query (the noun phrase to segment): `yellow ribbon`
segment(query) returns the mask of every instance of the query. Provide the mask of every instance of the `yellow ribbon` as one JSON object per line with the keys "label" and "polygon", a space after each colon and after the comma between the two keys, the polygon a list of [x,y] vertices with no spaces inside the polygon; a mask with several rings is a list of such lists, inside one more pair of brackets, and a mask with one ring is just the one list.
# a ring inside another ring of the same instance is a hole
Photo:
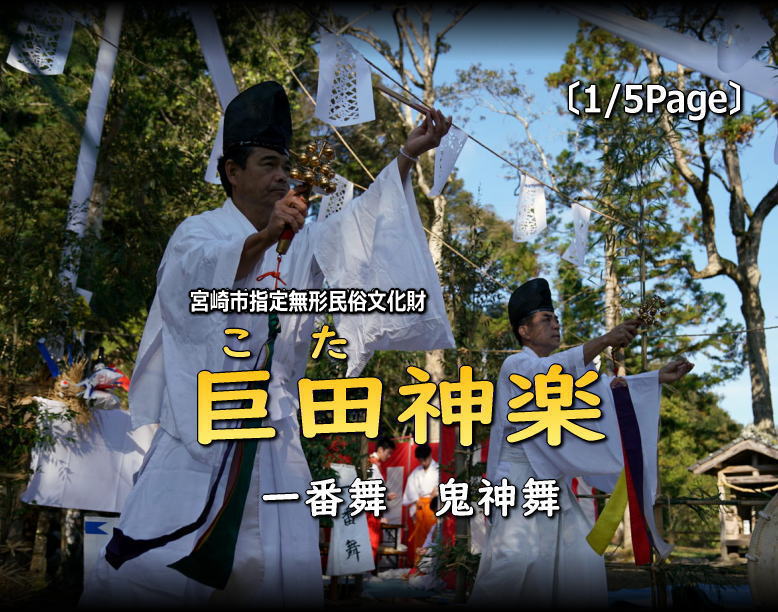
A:
{"label": "yellow ribbon", "polygon": [[624,516],[628,500],[625,470],[622,470],[617,483],[610,497],[593,527],[587,536],[587,541],[595,552],[600,555],[604,553]]}

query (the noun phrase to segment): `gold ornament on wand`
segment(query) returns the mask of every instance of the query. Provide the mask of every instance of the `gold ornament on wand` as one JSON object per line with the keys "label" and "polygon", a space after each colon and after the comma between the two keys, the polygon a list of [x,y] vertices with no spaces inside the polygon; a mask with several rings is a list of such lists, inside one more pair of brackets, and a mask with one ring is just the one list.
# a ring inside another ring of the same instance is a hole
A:
{"label": "gold ornament on wand", "polygon": [[665,300],[655,295],[650,297],[641,305],[635,318],[639,320],[641,327],[647,329],[657,324],[656,318],[664,314],[664,308],[666,304]]}
{"label": "gold ornament on wand", "polygon": [[[336,184],[331,179],[336,175],[328,163],[334,158],[335,150],[331,145],[324,141],[316,141],[308,144],[300,154],[296,154],[295,165],[290,171],[290,178],[295,181],[301,183],[295,188],[298,193],[306,196],[313,191],[317,191],[329,195],[335,192],[337,188]],[[277,251],[281,256],[288,251],[293,235],[292,229],[285,229],[277,243]]]}

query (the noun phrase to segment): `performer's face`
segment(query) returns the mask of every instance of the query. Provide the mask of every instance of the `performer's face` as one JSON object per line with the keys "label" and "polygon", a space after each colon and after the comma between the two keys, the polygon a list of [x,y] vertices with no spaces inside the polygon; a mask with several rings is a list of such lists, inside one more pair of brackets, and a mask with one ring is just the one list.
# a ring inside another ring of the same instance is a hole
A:
{"label": "performer's face", "polygon": [[380,462],[385,462],[390,458],[392,454],[392,448],[381,447],[376,450],[376,454]]}
{"label": "performer's face", "polygon": [[268,210],[289,191],[289,161],[287,157],[273,150],[260,147],[255,147],[246,161],[246,167],[242,168],[232,160],[227,160],[225,168],[233,190],[233,200],[237,200]]}
{"label": "performer's face", "polygon": [[423,468],[426,469],[431,465],[432,460],[432,456],[430,454],[430,456],[426,458],[421,460],[420,462]]}
{"label": "performer's face", "polygon": [[542,357],[548,356],[559,347],[561,340],[559,321],[553,312],[545,311],[541,311],[533,314],[529,324],[519,326],[519,332],[521,335],[524,345],[530,348]]}

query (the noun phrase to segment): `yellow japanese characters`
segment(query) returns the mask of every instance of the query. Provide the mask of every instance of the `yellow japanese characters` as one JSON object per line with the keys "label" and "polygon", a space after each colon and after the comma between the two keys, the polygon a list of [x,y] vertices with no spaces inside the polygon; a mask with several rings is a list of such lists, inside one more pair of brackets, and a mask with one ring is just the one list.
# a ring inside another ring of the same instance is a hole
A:
{"label": "yellow japanese characters", "polygon": [[[599,376],[596,371],[588,371],[575,381],[572,375],[563,373],[561,364],[552,364],[545,374],[538,374],[531,380],[515,373],[508,378],[523,392],[508,401],[510,423],[527,423],[525,427],[507,436],[508,443],[517,443],[546,431],[549,446],[558,446],[562,441],[562,429],[588,442],[604,439],[605,435],[582,426],[572,421],[601,418],[600,397],[582,389],[595,382]],[[273,438],[275,428],[260,426],[260,419],[267,417],[267,385],[271,373],[262,369],[232,372],[211,372],[203,369],[198,375],[198,441],[203,445],[218,440]],[[428,442],[428,420],[439,418],[444,425],[458,425],[459,442],[464,446],[472,446],[474,423],[489,425],[493,415],[494,385],[488,380],[473,380],[473,367],[462,365],[459,369],[459,380],[433,383],[429,373],[419,367],[409,366],[405,370],[416,382],[398,387],[401,396],[416,396],[411,403],[398,417],[400,424],[413,420],[415,443],[420,444]],[[300,379],[298,385],[302,435],[309,438],[322,434],[347,433],[362,433],[370,439],[378,436],[383,388],[382,381],[373,377],[322,380]],[[327,354],[334,359],[347,359],[347,354],[332,347],[345,346],[349,343],[324,324],[321,329],[312,333],[311,338],[316,341],[312,354],[313,359],[321,358],[326,346]],[[213,429],[214,421],[243,420],[245,427]],[[231,358],[247,358],[251,351],[239,351],[224,345],[223,352]],[[250,334],[245,330],[230,327],[223,332],[243,341]],[[243,401],[240,408],[214,409],[214,403],[228,401]],[[593,408],[572,408],[576,399]],[[537,410],[518,410],[533,402]],[[214,385],[230,385],[229,389],[214,389]],[[241,383],[246,384],[242,390],[234,387]]]}
{"label": "yellow japanese characters", "polygon": [[511,423],[534,422],[534,424],[508,436],[507,441],[513,443],[525,440],[547,430],[547,441],[550,446],[557,446],[561,444],[562,438],[561,434],[562,428],[587,441],[595,441],[605,438],[604,434],[590,430],[571,421],[601,418],[600,408],[578,409],[568,409],[573,405],[574,396],[590,406],[599,406],[601,399],[590,392],[580,390],[574,391],[574,387],[582,388],[596,381],[599,377],[597,372],[589,370],[575,382],[572,375],[562,373],[562,365],[552,364],[545,374],[537,374],[534,378],[535,393],[530,392],[534,382],[518,374],[511,374],[509,380],[526,392],[508,401],[508,406],[512,409],[519,409],[535,399],[536,406],[542,410],[518,412],[510,412],[507,418]]}
{"label": "yellow japanese characters", "polygon": [[[364,377],[315,381],[307,378],[300,379],[298,383],[303,435],[309,438],[318,434],[335,433],[363,433],[371,439],[378,436],[383,383],[377,378]],[[331,417],[329,423],[317,422],[317,415],[326,415]],[[315,396],[316,391],[325,396],[323,399]]]}
{"label": "yellow japanese characters", "polygon": [[[492,418],[493,396],[493,384],[488,381],[473,381],[472,368],[468,366],[460,366],[458,382],[442,381],[438,387],[433,383],[429,382],[430,376],[427,372],[411,365],[406,371],[419,382],[417,384],[405,385],[399,388],[400,395],[419,395],[408,408],[399,415],[398,422],[405,422],[414,418],[414,439],[417,444],[427,443],[427,417],[440,418],[445,425],[460,424],[460,442],[464,447],[473,443],[473,423],[478,422],[489,424]],[[439,389],[440,410],[429,402]]]}
{"label": "yellow japanese characters", "polygon": [[[251,356],[251,352],[247,350],[243,351],[236,351],[224,345],[223,352],[228,356],[234,358],[247,358]],[[250,335],[248,331],[240,328],[229,328],[224,330],[225,335],[235,335],[240,341],[246,338]]]}
{"label": "yellow japanese characters", "polygon": [[[344,346],[348,344],[347,340],[342,338],[337,338],[335,330],[330,330],[328,325],[323,325],[320,331],[312,333],[312,338],[318,340],[314,349],[311,355],[312,359],[319,359],[325,343],[329,346]],[[338,359],[346,359],[348,354],[328,348],[328,355],[333,358]],[[328,338],[333,338],[331,341],[327,342]]]}
{"label": "yellow japanese characters", "polygon": [[[252,427],[213,429],[213,423],[218,420],[261,419],[267,416],[267,391],[263,389],[214,390],[213,385],[218,384],[257,383],[270,380],[268,371],[211,372],[204,370],[198,373],[198,443],[206,445],[215,440],[255,439],[273,438],[276,433],[273,427]],[[238,408],[214,410],[213,403],[219,401],[233,401],[240,400],[250,405]]]}
{"label": "yellow japanese characters", "polygon": [[398,421],[402,423],[414,418],[414,439],[417,444],[425,444],[428,440],[428,417],[439,418],[441,413],[440,409],[430,403],[437,390],[436,384],[429,382],[430,374],[416,366],[408,366],[405,371],[419,382],[413,384],[400,386],[399,391],[402,396],[417,394],[416,398],[409,407],[398,416]]}

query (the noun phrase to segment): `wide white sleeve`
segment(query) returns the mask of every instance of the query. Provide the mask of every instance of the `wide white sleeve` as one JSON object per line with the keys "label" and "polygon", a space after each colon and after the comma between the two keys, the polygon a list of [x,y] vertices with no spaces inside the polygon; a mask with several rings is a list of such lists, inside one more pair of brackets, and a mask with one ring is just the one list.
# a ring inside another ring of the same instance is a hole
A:
{"label": "wide white sleeve", "polygon": [[331,288],[361,288],[368,291],[374,289],[385,291],[414,289],[426,291],[426,308],[423,313],[401,314],[383,312],[337,315],[335,321],[339,336],[347,339],[349,343],[345,350],[349,356],[347,376],[358,376],[375,350],[427,350],[453,347],[454,343],[438,279],[423,232],[410,182],[402,183],[395,160],[379,174],[367,191],[336,214],[331,215],[321,222],[315,246],[315,257]]}
{"label": "wide white sleeve", "polygon": [[[551,365],[557,363],[562,366],[563,373],[572,375],[576,381],[587,369],[583,361],[583,347],[579,346],[541,359],[525,350],[505,361],[498,384],[495,419],[501,419],[499,429],[503,444],[521,444],[538,478],[545,479],[561,479],[576,476],[618,475],[622,468],[622,456],[618,424],[607,379],[603,377],[584,389],[600,397],[600,417],[596,419],[577,420],[572,422],[585,428],[605,435],[604,439],[591,442],[583,439],[565,429],[562,430],[562,444],[550,447],[546,430],[526,440],[513,443],[507,442],[507,436],[535,423],[512,423],[507,420],[508,413],[514,411],[507,406],[509,401],[524,392],[508,379],[514,373],[533,380],[536,374],[545,374]],[[548,411],[538,408],[536,402],[532,401],[518,410],[525,411],[540,411],[539,416]],[[591,406],[576,398],[572,409],[587,408]],[[490,461],[491,465],[492,442],[490,438]],[[495,473],[489,469],[488,474]],[[495,445],[500,441],[494,440]]]}
{"label": "wide white sleeve", "polygon": [[195,459],[215,465],[221,456],[223,442],[214,442],[206,447],[197,442],[197,377],[200,370],[225,371],[226,357],[222,349],[225,343],[224,330],[227,326],[227,314],[219,311],[203,314],[190,314],[190,291],[194,289],[231,289],[246,236],[240,233],[228,238],[215,232],[207,216],[201,215],[186,220],[179,226],[169,242],[158,272],[157,292],[144,336],[150,336],[148,356],[133,375],[130,391],[130,406],[135,425],[156,422],[172,436],[182,441]]}
{"label": "wide white sleeve", "polygon": [[[532,379],[536,373],[545,373],[551,365],[557,363],[562,366],[563,372],[572,374],[577,377],[582,375],[587,370],[584,363],[582,346],[578,346],[544,358],[539,357],[527,349],[508,357],[503,363],[496,386],[487,465],[487,479],[495,483],[498,479],[497,469],[500,462],[503,449],[508,446],[507,437],[521,427],[508,421],[508,414],[513,410],[508,407],[508,402],[523,392],[509,378],[514,373]],[[522,409],[528,410],[537,409],[532,403]],[[524,446],[526,451],[526,442],[522,442]]]}
{"label": "wide white sleeve", "polygon": [[384,480],[383,475],[378,465],[372,462],[371,466],[371,470],[370,479],[378,479],[383,481]]}

